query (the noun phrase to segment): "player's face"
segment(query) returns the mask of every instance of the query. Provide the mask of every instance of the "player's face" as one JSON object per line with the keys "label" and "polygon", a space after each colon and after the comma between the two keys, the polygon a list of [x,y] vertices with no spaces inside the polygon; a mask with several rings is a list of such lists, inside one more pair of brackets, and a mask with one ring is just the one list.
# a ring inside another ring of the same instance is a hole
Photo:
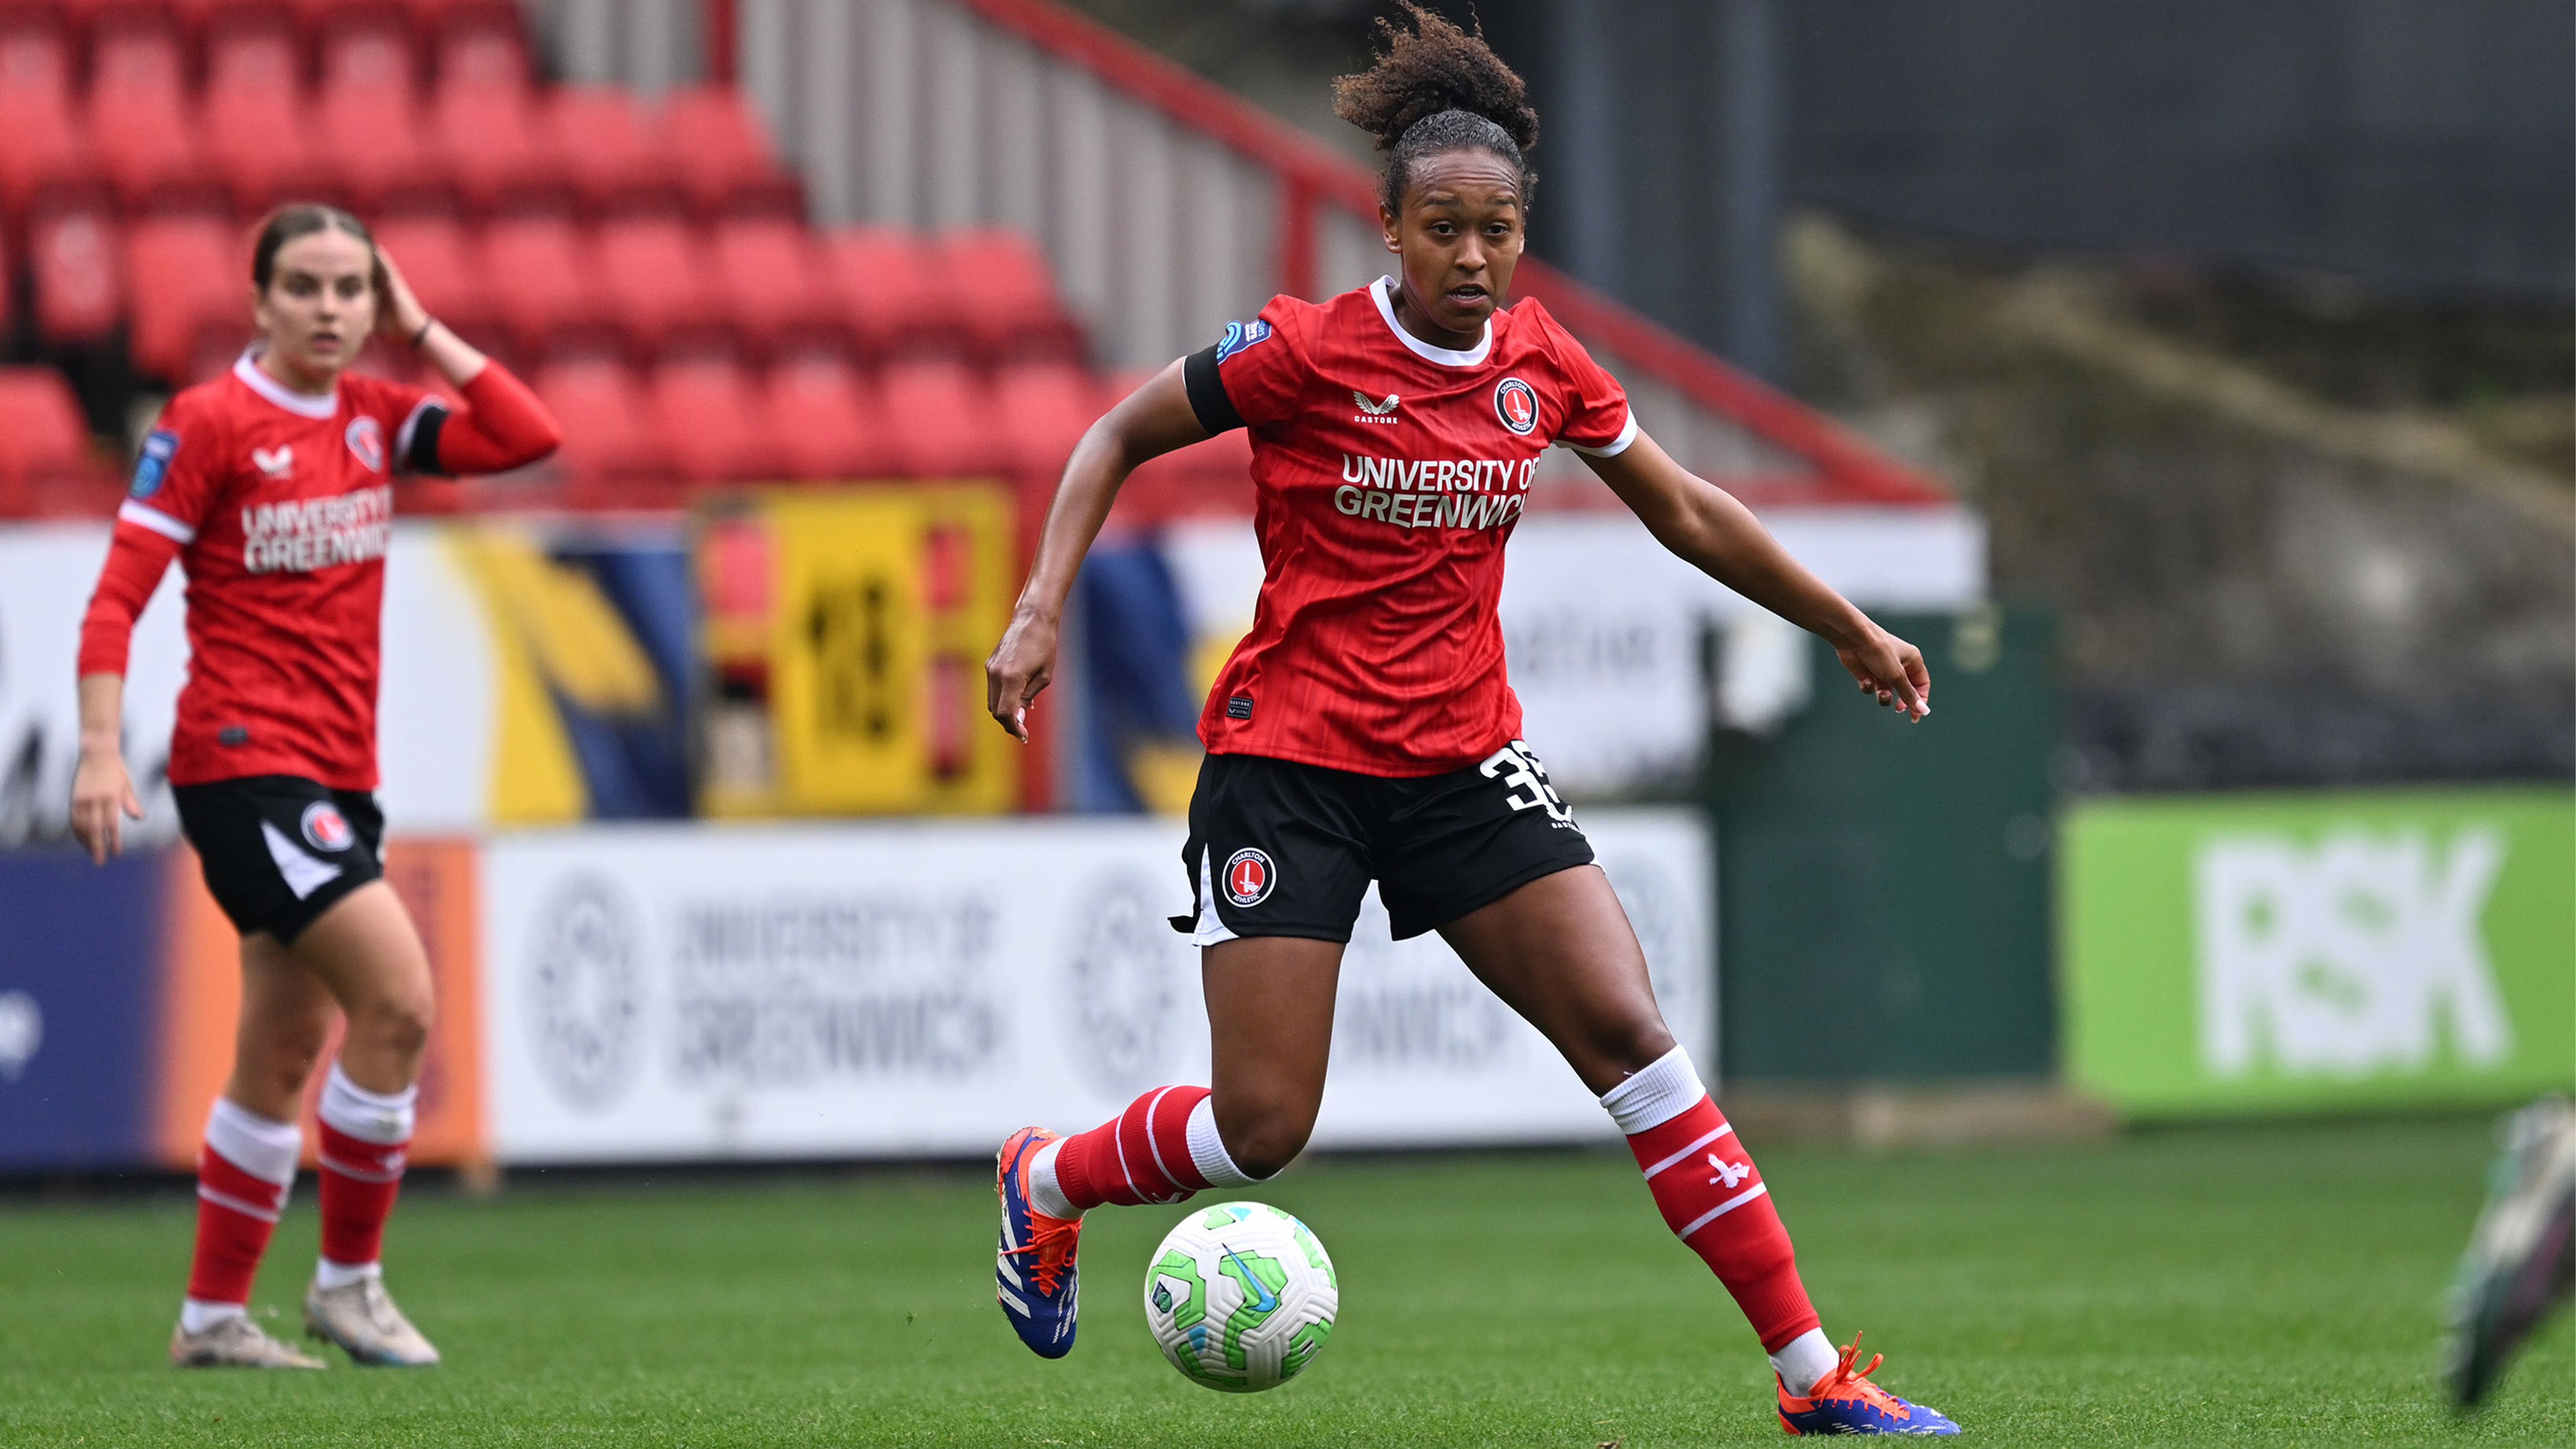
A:
{"label": "player's face", "polygon": [[1381,215],[1387,247],[1401,257],[1405,292],[1431,326],[1448,335],[1452,346],[1473,348],[1493,311],[1502,303],[1524,243],[1521,187],[1516,169],[1495,153],[1480,148],[1438,153],[1415,164],[1400,216]]}
{"label": "player's face", "polygon": [[256,295],[256,319],[272,361],[322,390],[352,361],[374,327],[377,296],[373,283],[374,257],[369,244],[338,229],[326,229],[286,241],[276,253],[270,286]]}

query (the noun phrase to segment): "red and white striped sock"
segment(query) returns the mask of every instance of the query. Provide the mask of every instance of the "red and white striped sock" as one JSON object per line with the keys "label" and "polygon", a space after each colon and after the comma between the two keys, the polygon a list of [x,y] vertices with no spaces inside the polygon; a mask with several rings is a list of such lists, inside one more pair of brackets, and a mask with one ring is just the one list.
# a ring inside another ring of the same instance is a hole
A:
{"label": "red and white striped sock", "polygon": [[1041,1150],[1031,1167],[1033,1205],[1052,1216],[1071,1217],[1104,1203],[1131,1205],[1178,1202],[1205,1188],[1241,1186],[1256,1181],[1233,1163],[1216,1131],[1209,1088],[1168,1085],[1142,1094],[1118,1117],[1091,1130],[1067,1136]]}
{"label": "red and white striped sock", "polygon": [[1747,1152],[1700,1082],[1683,1048],[1677,1047],[1600,1099],[1627,1139],[1668,1227],[1706,1262],[1735,1299],[1793,1390],[1804,1391],[1825,1369],[1807,1375],[1813,1348],[1826,1344],[1819,1320],[1798,1276],[1792,1243]]}
{"label": "red and white striped sock", "polygon": [[244,1312],[259,1264],[292,1187],[302,1140],[297,1124],[266,1118],[219,1097],[210,1112],[198,1166],[198,1229],[182,1316],[182,1328],[192,1334]]}
{"label": "red and white striped sock", "polygon": [[316,1280],[326,1289],[380,1273],[381,1236],[399,1191],[415,1120],[416,1085],[391,1094],[356,1087],[335,1061],[321,1095],[320,1191],[321,1251]]}

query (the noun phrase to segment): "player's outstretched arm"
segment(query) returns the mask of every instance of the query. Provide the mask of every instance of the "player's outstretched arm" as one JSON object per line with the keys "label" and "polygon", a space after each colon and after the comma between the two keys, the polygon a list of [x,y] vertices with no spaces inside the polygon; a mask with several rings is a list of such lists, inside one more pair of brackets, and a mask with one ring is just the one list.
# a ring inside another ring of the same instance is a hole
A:
{"label": "player's outstretched arm", "polygon": [[1106,520],[1121,485],[1132,470],[1149,459],[1210,437],[1189,402],[1181,362],[1175,361],[1130,394],[1090,427],[1072,453],[1048,511],[1029,576],[1003,636],[986,663],[989,713],[1011,735],[1026,743],[1025,711],[1051,679],[1062,611],[1082,560]]}
{"label": "player's outstretched arm", "polygon": [[1863,692],[1917,721],[1929,714],[1930,680],[1920,650],[1884,630],[1790,555],[1742,503],[1715,485],[1686,471],[1642,431],[1627,448],[1612,456],[1585,455],[1585,461],[1670,551],[1752,601],[1827,640]]}

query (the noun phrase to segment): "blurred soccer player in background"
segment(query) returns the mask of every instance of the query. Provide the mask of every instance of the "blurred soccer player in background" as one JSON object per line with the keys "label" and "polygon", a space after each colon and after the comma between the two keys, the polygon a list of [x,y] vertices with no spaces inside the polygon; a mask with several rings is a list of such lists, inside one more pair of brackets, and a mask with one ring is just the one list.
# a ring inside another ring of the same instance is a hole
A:
{"label": "blurred soccer player in background", "polygon": [[[185,569],[189,676],[179,700],[168,773],[185,835],[200,856],[207,887],[241,935],[243,993],[233,1073],[211,1110],[200,1157],[197,1244],[171,1356],[174,1364],[318,1368],[322,1362],[272,1338],[245,1315],[255,1271],[293,1183],[301,1150],[298,1107],[338,1009],[348,1026],[319,1098],[321,1255],[304,1303],[306,1328],[367,1364],[431,1365],[439,1358],[382,1287],[379,1245],[402,1178],[433,1005],[430,965],[408,913],[381,876],[375,728],[383,571],[398,476],[502,471],[544,457],[559,441],[555,421],[520,382],[431,318],[357,218],[328,206],[294,205],[272,214],[258,232],[250,271],[257,340],[224,377],[179,392],[145,442],[83,630],[79,656],[81,741],[71,817],[76,836],[98,861],[120,850],[120,815],[141,817],[121,749],[123,676],[132,626],[174,557]],[[462,395],[462,407],[401,383],[345,372],[371,335],[422,357]]]}
{"label": "blurred soccer player in background", "polygon": [[2559,1096],[2535,1101],[2503,1122],[2501,1149],[2489,1172],[2489,1195],[2460,1266],[2452,1298],[2447,1377],[2455,1400],[2464,1408],[2476,1408],[2499,1381],[2517,1349],[2576,1289],[2576,1105]]}
{"label": "blurred soccer player in background", "polygon": [[1075,1340],[1077,1240],[1085,1209],[1165,1201],[1269,1179],[1305,1146],[1323,1090],[1339,964],[1366,887],[1375,879],[1399,939],[1437,929],[1483,982],[1551,1039],[1626,1136],[1665,1220],[1732,1292],[1773,1362],[1782,1427],[1805,1432],[1956,1433],[1949,1419],[1887,1393],[1825,1335],[1762,1177],[1660,1016],[1641,949],[1583,834],[1525,741],[1497,620],[1503,549],[1546,446],[1571,447],[1671,551],[1752,600],[1829,640],[1863,692],[1917,721],[1930,710],[1924,660],[1796,562],[1730,495],[1685,471],[1636,426],[1622,388],[1533,300],[1502,309],[1523,243],[1537,125],[1522,83],[1477,37],[1414,8],[1410,32],[1390,25],[1375,68],[1339,82],[1337,110],[1386,151],[1381,222],[1400,274],[1317,305],[1283,295],[1208,349],[1167,367],[1094,425],[1067,465],[1024,594],[988,665],[989,709],[1014,735],[1052,672],[1067,591],[1125,476],[1145,460],[1238,426],[1250,428],[1265,576],[1253,627],[1218,677],[1199,725],[1207,754],[1192,802],[1184,858],[1197,908],[1174,923],[1201,946],[1213,1049],[1213,1084],[1156,1088],[1107,1124],[1070,1136],[1024,1128],[1000,1149],[998,1296],[1016,1331],[1040,1355],[1062,1356]]}

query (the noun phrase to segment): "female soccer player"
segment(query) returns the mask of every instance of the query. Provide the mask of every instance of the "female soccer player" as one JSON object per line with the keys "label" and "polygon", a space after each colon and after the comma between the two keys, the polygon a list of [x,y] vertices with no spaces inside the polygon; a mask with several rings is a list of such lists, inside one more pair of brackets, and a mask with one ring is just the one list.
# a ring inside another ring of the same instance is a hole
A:
{"label": "female soccer player", "polygon": [[1518,78],[1475,37],[1413,7],[1410,33],[1388,26],[1375,68],[1338,83],[1338,114],[1373,134],[1388,157],[1380,195],[1384,236],[1400,274],[1317,305],[1281,296],[1214,346],[1171,365],[1096,423],[1067,464],[1026,589],[987,667],[990,712],[1015,736],[1052,669],[1064,599],[1125,475],[1144,460],[1237,426],[1250,428],[1265,574],[1254,625],[1217,680],[1200,723],[1206,752],[1183,853],[1196,915],[1176,921],[1201,948],[1214,1063],[1212,1087],[1159,1087],[1107,1124],[1069,1136],[1023,1128],[1000,1149],[998,1298],[1024,1343],[1051,1358],[1072,1347],[1081,1214],[1100,1203],[1166,1202],[1268,1179],[1303,1148],[1321,1101],[1339,962],[1366,885],[1374,877],[1399,939],[1437,929],[1478,977],[1550,1039],[1626,1135],[1665,1220],[1715,1271],[1750,1320],[1775,1366],[1780,1420],[1790,1432],[1956,1433],[1949,1419],[1882,1391],[1823,1333],[1760,1175],[1659,1016],[1641,950],[1583,835],[1521,733],[1496,614],[1504,546],[1544,446],[1572,447],[1668,548],[1737,591],[1830,640],[1861,689],[1917,720],[1930,710],[1924,661],[1799,565],[1726,493],[1685,471],[1637,428],[1621,389],[1535,301],[1501,309],[1522,244],[1537,126]]}
{"label": "female soccer player", "polygon": [[[75,834],[98,862],[121,848],[119,814],[142,815],[121,754],[122,679],[132,625],[174,556],[184,563],[191,665],[179,702],[168,772],[185,834],[199,854],[207,887],[240,933],[243,992],[233,1075],[211,1110],[199,1163],[198,1226],[192,1270],[170,1353],[175,1364],[319,1368],[322,1362],[270,1337],[244,1312],[255,1272],[294,1178],[301,1149],[298,1106],[337,1005],[347,1032],[319,1099],[321,1256],[304,1304],[306,1328],[365,1364],[434,1365],[438,1352],[398,1311],[382,1285],[378,1246],[402,1176],[433,1003],[430,965],[409,916],[380,874],[375,752],[382,576],[397,475],[504,471],[546,456],[560,441],[555,421],[521,383],[431,318],[355,216],[325,206],[291,205],[270,216],[257,234],[250,276],[258,341],[223,378],[179,392],[145,442],[83,630],[79,659],[81,746],[71,814]],[[345,371],[371,333],[423,356],[464,398],[455,408],[417,388]]]}

